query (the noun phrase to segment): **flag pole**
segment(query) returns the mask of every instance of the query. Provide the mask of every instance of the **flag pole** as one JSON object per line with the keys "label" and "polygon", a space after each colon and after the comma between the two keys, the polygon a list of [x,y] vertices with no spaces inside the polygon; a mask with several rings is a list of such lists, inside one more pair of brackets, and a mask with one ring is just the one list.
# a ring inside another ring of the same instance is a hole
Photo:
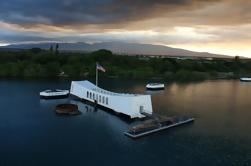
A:
{"label": "flag pole", "polygon": [[96,65],[96,85],[98,88],[98,75],[97,62]]}

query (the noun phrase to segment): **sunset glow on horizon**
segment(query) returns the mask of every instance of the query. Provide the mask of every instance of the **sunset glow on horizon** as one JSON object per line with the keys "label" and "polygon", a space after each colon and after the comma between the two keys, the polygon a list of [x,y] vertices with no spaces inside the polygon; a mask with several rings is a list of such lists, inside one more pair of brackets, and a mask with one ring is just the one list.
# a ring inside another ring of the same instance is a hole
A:
{"label": "sunset glow on horizon", "polygon": [[165,0],[154,0],[156,1],[144,0],[135,1],[127,0],[61,0],[63,1],[55,0],[51,1],[47,0],[39,0],[35,1],[25,0],[0,0],[0,46],[17,43],[26,43],[51,41],[62,42],[85,42],[89,43],[102,42],[120,42],[137,43],[156,44],[202,52],[207,52],[226,55],[251,57],[251,18],[251,2],[243,0]]}

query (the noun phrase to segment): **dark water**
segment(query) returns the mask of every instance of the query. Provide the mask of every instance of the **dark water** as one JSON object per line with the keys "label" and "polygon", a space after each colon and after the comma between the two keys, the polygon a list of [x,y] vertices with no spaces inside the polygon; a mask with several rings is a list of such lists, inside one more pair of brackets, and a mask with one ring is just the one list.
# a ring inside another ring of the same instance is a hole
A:
{"label": "dark water", "polygon": [[[238,81],[211,81],[199,83],[181,84],[166,84],[166,89],[163,93],[153,94],[152,98],[154,111],[164,115],[186,115],[195,117],[196,121],[192,124],[169,130],[136,140],[133,140],[123,135],[124,131],[135,122],[130,123],[112,114],[99,109],[94,112],[92,107],[79,102],[66,99],[45,101],[47,100],[40,100],[38,95],[41,90],[57,88],[69,88],[71,82],[63,81],[44,81],[0,80],[0,166],[8,165],[19,166],[57,165],[64,166],[75,165],[73,166],[96,165],[118,166],[121,165],[184,165],[188,166],[193,165],[213,166],[215,165],[238,166],[251,165],[251,83],[242,83]],[[128,92],[145,93],[145,82],[110,80],[101,82],[101,86],[110,90],[122,92]],[[66,117],[56,116],[54,112],[55,105],[60,103],[71,102],[77,103],[80,107],[82,115],[73,117]]]}

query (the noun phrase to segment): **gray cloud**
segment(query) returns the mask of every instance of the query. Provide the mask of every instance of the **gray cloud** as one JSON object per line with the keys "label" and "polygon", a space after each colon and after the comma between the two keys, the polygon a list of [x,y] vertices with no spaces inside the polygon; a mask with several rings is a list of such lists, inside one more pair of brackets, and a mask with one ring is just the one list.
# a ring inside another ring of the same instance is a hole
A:
{"label": "gray cloud", "polygon": [[65,34],[63,35],[55,33],[51,33],[50,35],[42,33],[32,32],[20,32],[9,30],[0,30],[0,41],[4,43],[8,43],[39,42],[39,41],[44,42],[48,41],[69,42],[87,42],[91,43],[102,42],[123,42],[136,43],[163,44],[168,45],[189,43],[188,42],[198,43],[207,41],[208,42],[214,40],[214,38],[211,38],[209,33],[208,36],[210,37],[204,38],[192,38],[188,36],[171,34],[164,34],[158,33],[151,35],[147,35],[143,33],[136,33],[128,31],[129,32],[117,33],[102,33],[104,32],[98,33],[93,33],[80,35],[76,34],[68,34],[70,35]]}
{"label": "gray cloud", "polygon": [[[0,42],[5,43],[34,42],[47,41],[77,42],[80,41],[88,42],[117,41],[147,43],[174,45],[184,44],[189,45],[195,45],[199,43],[210,44],[234,43],[240,48],[244,46],[248,47],[250,43],[251,19],[251,1],[243,0],[0,0]],[[180,31],[176,31],[177,27],[187,27],[192,28],[192,32]]]}
{"label": "gray cloud", "polygon": [[24,32],[19,32],[8,30],[0,30],[0,41],[3,43],[13,43],[32,42],[47,41],[51,41],[56,40],[56,39],[49,37],[43,36],[43,35],[38,33]]}
{"label": "gray cloud", "polygon": [[7,0],[0,0],[0,19],[4,21],[9,23],[26,24],[38,24],[36,23],[45,24],[59,25],[80,24],[110,24],[122,22],[133,21],[141,19],[145,19],[165,14],[170,12],[175,11],[179,8],[187,7],[191,7],[195,4],[202,4],[202,2],[211,2],[215,0],[200,0],[200,3],[196,2],[199,0],[135,0],[74,0]]}

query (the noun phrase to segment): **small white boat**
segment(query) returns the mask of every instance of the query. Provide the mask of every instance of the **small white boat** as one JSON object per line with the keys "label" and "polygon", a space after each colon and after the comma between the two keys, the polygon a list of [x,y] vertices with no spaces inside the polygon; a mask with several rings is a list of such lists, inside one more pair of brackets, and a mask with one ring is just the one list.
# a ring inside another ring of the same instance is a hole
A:
{"label": "small white boat", "polygon": [[249,77],[243,77],[239,79],[241,80],[239,81],[247,82],[251,82],[251,78]]}
{"label": "small white boat", "polygon": [[47,90],[40,92],[40,98],[49,99],[64,98],[68,97],[69,95],[69,90],[63,90],[58,89],[54,90]]}
{"label": "small white boat", "polygon": [[163,90],[165,87],[165,85],[161,83],[150,83],[146,85],[146,88],[149,90]]}

